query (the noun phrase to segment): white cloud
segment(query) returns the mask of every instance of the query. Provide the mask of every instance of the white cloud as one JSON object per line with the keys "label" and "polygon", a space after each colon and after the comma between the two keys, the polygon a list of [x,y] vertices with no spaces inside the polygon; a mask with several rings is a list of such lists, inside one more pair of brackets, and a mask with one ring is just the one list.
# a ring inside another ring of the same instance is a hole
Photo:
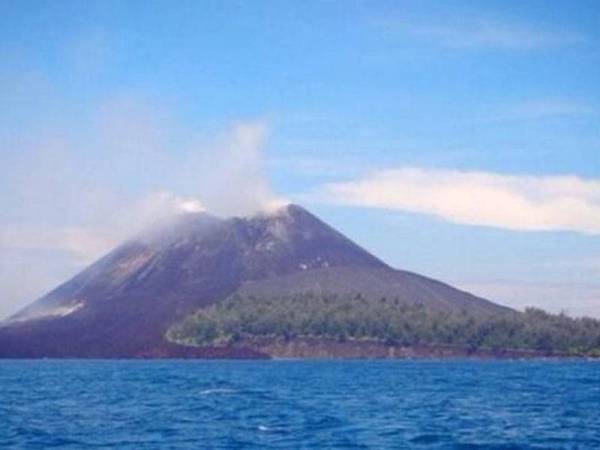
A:
{"label": "white cloud", "polygon": [[583,179],[572,175],[556,176],[521,176],[479,172],[414,168],[400,168],[373,172],[368,176],[352,181],[325,184],[324,189],[325,197],[330,201],[341,204],[407,211],[432,215],[455,223],[488,226],[516,230],[542,231],[547,230],[567,230],[590,234],[600,234],[600,179]]}
{"label": "white cloud", "polygon": [[577,33],[553,30],[486,17],[477,17],[466,15],[460,18],[454,17],[446,17],[444,21],[433,21],[416,17],[409,17],[380,21],[385,28],[397,33],[403,33],[441,45],[452,48],[495,48],[521,50],[530,50],[542,48],[551,48],[582,43],[586,41],[585,37]]}

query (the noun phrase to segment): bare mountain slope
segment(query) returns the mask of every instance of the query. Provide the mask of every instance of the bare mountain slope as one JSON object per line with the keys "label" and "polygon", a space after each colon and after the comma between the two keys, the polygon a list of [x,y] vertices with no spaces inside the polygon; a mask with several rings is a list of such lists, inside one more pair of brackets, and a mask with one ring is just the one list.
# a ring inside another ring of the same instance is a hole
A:
{"label": "bare mountain slope", "polygon": [[295,291],[360,292],[369,295],[396,297],[407,302],[420,302],[437,308],[503,312],[504,308],[431,279],[393,269],[299,206],[290,205],[273,213],[244,218],[219,219],[203,213],[187,214],[152,229],[126,242],[76,276],[13,316],[0,327],[0,357],[104,357],[169,356],[258,356],[251,352],[230,354],[208,349],[183,349],[165,341],[164,334],[170,325],[200,308],[225,298],[238,290],[271,295]]}
{"label": "bare mountain slope", "polygon": [[330,267],[308,270],[278,277],[246,282],[235,292],[241,296],[256,297],[276,297],[310,293],[325,296],[335,295],[340,296],[349,295],[354,296],[359,294],[367,298],[378,299],[382,298],[395,299],[404,304],[422,304],[435,309],[453,311],[463,309],[475,313],[492,313],[509,311],[510,309],[480,298],[452,287],[444,283],[410,272],[385,268]]}

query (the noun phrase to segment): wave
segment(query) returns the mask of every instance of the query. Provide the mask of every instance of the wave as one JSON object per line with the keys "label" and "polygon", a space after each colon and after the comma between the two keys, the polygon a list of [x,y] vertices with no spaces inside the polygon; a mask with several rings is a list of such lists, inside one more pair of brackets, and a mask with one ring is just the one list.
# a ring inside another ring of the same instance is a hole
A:
{"label": "wave", "polygon": [[238,391],[234,389],[224,388],[214,388],[212,389],[207,389],[200,392],[200,395],[225,394],[230,394],[237,393]]}

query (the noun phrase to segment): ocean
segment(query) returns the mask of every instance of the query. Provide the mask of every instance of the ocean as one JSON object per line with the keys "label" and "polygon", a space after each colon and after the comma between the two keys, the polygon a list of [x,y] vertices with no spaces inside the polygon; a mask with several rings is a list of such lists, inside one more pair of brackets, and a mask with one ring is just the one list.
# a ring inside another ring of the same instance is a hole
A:
{"label": "ocean", "polygon": [[0,360],[0,449],[165,449],[374,448],[495,449],[600,448],[600,362],[577,360],[402,360],[386,361],[370,360],[344,361],[332,360],[224,361],[179,360],[46,360],[26,361]]}

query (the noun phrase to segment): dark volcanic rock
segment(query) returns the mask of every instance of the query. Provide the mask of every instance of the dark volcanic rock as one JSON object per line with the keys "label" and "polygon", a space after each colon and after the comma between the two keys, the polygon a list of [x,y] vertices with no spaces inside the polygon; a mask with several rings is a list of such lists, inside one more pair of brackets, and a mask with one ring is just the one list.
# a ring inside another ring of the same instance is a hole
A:
{"label": "dark volcanic rock", "polygon": [[504,308],[425,277],[392,269],[299,206],[289,205],[273,213],[244,218],[219,219],[203,213],[186,214],[128,241],[71,279],[21,311],[0,326],[0,357],[262,357],[253,350],[189,349],[166,342],[164,335],[170,325],[202,307],[218,301],[240,289],[270,295],[295,291],[362,292],[367,295],[386,295],[445,309],[464,308],[487,311]]}

